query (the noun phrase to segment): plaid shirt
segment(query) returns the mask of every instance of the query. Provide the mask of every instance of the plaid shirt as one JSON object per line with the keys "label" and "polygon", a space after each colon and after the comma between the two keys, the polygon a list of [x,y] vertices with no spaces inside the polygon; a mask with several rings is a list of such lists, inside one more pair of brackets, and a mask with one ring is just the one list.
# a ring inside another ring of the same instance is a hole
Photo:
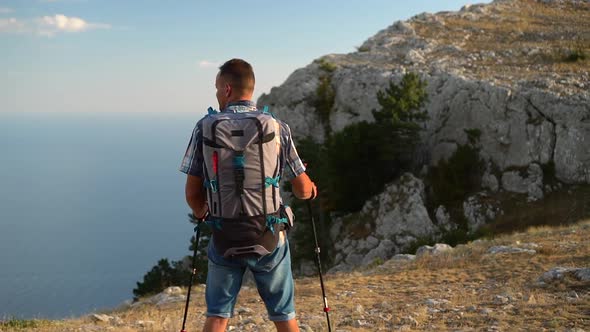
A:
{"label": "plaid shirt", "polygon": [[[305,171],[305,167],[299,157],[293,142],[290,129],[287,124],[277,119],[281,128],[281,139],[280,168],[281,179],[291,180]],[[186,174],[197,176],[204,178],[203,171],[203,165],[204,161],[203,156],[202,143],[203,139],[202,134],[202,119],[196,125],[194,129],[183,159],[179,170]],[[241,101],[239,102],[231,103],[221,112],[232,112],[236,113],[253,111],[257,110],[256,105],[251,101]]]}

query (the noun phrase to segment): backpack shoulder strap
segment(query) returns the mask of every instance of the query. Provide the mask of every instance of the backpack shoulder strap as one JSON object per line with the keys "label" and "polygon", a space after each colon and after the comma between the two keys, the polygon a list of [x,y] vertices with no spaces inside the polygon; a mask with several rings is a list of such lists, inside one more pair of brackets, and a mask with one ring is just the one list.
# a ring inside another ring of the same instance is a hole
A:
{"label": "backpack shoulder strap", "polygon": [[209,107],[207,111],[208,113],[208,115],[213,115],[218,113],[219,112],[211,107]]}
{"label": "backpack shoulder strap", "polygon": [[270,112],[269,109],[268,105],[265,105],[263,108],[262,113],[268,115],[273,116],[271,117],[276,118],[273,113]]}

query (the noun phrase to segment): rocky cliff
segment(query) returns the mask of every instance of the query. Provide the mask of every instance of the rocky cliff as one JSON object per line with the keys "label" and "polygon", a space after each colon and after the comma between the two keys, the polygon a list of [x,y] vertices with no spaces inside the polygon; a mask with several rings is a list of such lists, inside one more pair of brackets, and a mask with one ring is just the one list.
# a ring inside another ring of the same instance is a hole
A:
{"label": "rocky cliff", "polygon": [[[529,201],[542,200],[545,194],[569,184],[590,184],[590,10],[590,2],[573,0],[496,0],[490,4],[466,6],[457,12],[423,13],[405,21],[396,22],[367,40],[353,53],[327,55],[296,71],[280,86],[258,100],[259,105],[269,105],[278,116],[289,123],[296,137],[311,137],[322,142],[328,131],[335,132],[357,121],[373,121],[372,110],[380,108],[375,94],[391,81],[399,82],[405,72],[415,72],[428,83],[429,100],[425,107],[429,116],[424,133],[422,149],[428,166],[434,166],[452,156],[458,147],[469,142],[469,132],[477,135],[476,147],[486,166],[481,182],[484,192],[475,194],[463,202],[464,214],[473,230],[502,213],[501,202],[486,200],[491,193],[506,192],[526,195]],[[385,192],[368,203],[361,215],[370,210],[374,234],[354,242],[342,242],[335,244],[350,252],[340,251],[338,262],[348,262],[348,266],[369,262],[373,257],[389,258],[409,242],[428,234],[432,235],[449,227],[445,206],[440,206],[426,213],[424,204],[419,202],[422,180],[413,177],[387,187]],[[317,110],[318,89],[331,90],[328,110]],[[393,190],[413,193],[402,197],[407,201],[394,203],[383,201]],[[331,233],[339,239],[348,237],[338,232],[340,220]],[[405,205],[414,206],[409,209],[400,209]]]}

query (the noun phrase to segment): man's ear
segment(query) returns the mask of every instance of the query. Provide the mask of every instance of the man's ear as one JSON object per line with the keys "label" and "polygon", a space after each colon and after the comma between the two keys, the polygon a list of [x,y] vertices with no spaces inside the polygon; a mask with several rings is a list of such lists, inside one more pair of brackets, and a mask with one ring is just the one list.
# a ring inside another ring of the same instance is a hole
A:
{"label": "man's ear", "polygon": [[229,98],[231,95],[232,89],[231,85],[230,85],[227,83],[225,83],[224,91],[225,93],[226,98]]}

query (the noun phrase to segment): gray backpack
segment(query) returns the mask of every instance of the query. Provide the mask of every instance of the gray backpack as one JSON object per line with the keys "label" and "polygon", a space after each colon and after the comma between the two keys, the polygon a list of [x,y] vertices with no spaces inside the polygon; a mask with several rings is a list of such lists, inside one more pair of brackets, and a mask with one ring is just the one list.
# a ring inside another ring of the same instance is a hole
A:
{"label": "gray backpack", "polygon": [[280,231],[293,220],[291,212],[282,205],[279,187],[281,142],[280,123],[266,111],[244,112],[240,113],[226,112],[216,113],[210,109],[209,114],[202,122],[204,171],[210,215],[207,222],[213,226],[213,241],[217,251],[227,257],[231,256],[251,254],[264,255],[270,253],[276,247]]}

